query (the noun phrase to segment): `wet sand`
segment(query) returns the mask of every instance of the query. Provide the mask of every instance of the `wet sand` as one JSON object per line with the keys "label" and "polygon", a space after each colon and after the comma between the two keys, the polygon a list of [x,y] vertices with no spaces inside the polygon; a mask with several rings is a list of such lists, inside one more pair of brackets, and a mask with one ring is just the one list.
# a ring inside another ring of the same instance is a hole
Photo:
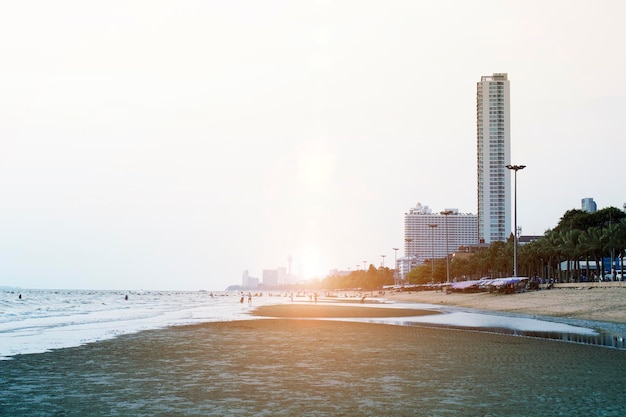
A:
{"label": "wet sand", "polygon": [[[311,319],[315,316],[380,316],[381,309],[347,305],[330,306],[295,304],[259,308],[256,313],[283,318],[212,323],[149,331],[75,348],[18,357],[0,363],[0,415],[23,416],[82,416],[86,415],[179,416],[456,416],[598,415],[621,417],[626,411],[622,382],[626,369],[626,352],[607,348],[478,332]],[[390,309],[383,309],[388,315],[421,313]]]}
{"label": "wet sand", "polygon": [[448,293],[437,291],[426,291],[407,293],[388,293],[384,296],[389,300],[454,306],[516,313],[608,322],[626,324],[626,287],[622,286],[608,287],[600,287],[577,285],[559,287],[549,290],[535,291],[516,294],[470,293]]}
{"label": "wet sand", "polygon": [[[253,316],[281,318],[347,318],[402,317],[430,315],[435,314],[440,314],[436,311],[416,308],[387,308],[369,307],[366,305],[350,306],[346,304],[342,305],[330,305],[323,303],[318,304],[297,302],[297,303],[261,306],[249,311]],[[355,300],[352,304],[357,304]]]}

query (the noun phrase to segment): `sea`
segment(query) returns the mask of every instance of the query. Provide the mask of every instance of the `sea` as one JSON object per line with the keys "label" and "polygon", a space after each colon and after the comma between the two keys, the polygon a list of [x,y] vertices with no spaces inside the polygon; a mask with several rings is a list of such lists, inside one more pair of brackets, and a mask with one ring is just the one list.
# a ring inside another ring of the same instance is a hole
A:
{"label": "sea", "polygon": [[[52,350],[79,346],[128,334],[168,327],[219,321],[247,320],[254,319],[249,313],[254,306],[293,302],[292,294],[286,292],[270,293],[254,293],[249,302],[247,291],[242,301],[242,293],[235,291],[127,291],[105,290],[63,290],[22,289],[0,291],[0,360],[6,360],[16,355],[40,353]],[[447,307],[427,304],[399,303],[382,298],[372,300],[368,305],[383,308],[419,308],[436,310],[442,314],[412,317],[355,319],[349,320],[414,326],[449,327],[524,336],[547,338],[570,342],[592,344],[621,349],[626,348],[626,326],[622,326],[580,321],[569,321]],[[303,302],[310,301],[305,293],[294,301]]]}
{"label": "sea", "polygon": [[242,304],[240,292],[176,291],[126,291],[104,290],[60,290],[21,289],[0,291],[0,360],[20,354],[44,353],[51,350],[79,346],[145,330],[208,322],[251,319],[247,314],[252,306],[284,302],[286,297],[282,294],[255,296],[250,304],[246,293]]}

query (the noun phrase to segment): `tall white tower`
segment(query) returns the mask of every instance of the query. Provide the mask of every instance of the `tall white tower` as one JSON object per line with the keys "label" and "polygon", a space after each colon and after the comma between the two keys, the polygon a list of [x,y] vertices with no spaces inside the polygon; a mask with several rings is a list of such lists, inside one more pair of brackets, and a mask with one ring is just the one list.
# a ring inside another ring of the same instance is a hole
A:
{"label": "tall white tower", "polygon": [[506,167],[510,162],[510,85],[506,73],[495,73],[490,76],[482,76],[481,81],[477,83],[477,187],[478,208],[478,236],[479,242],[490,243],[496,241],[504,241],[511,235],[511,189],[510,172]]}

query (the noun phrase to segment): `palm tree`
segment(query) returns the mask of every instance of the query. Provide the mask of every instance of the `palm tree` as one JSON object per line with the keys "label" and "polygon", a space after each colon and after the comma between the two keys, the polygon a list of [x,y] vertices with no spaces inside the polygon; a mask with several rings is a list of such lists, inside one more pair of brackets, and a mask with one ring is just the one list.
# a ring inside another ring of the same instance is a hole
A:
{"label": "palm tree", "polygon": [[565,230],[559,233],[563,242],[561,248],[562,252],[566,255],[567,265],[567,279],[569,283],[574,277],[573,271],[576,273],[576,279],[580,268],[580,257],[582,256],[583,250],[579,239],[582,231],[578,229],[572,229],[570,230]]}
{"label": "palm tree", "polygon": [[522,246],[518,249],[518,264],[521,266],[519,270],[526,271],[525,275],[527,276],[540,275],[541,273],[542,265],[540,253],[540,246],[537,241],[533,241]]}
{"label": "palm tree", "polygon": [[562,244],[562,240],[558,232],[551,230],[547,230],[542,238],[538,242],[538,251],[543,260],[547,260],[547,271],[546,280],[550,280],[554,276],[552,263],[555,259],[556,265],[560,264],[561,253],[560,248]]}
{"label": "palm tree", "polygon": [[595,271],[599,279],[602,279],[603,268],[601,266],[601,261],[608,249],[608,235],[607,231],[599,227],[593,227],[585,231],[585,232],[581,237],[582,248],[587,258],[592,257],[595,263]]}
{"label": "palm tree", "polygon": [[[611,274],[615,268],[614,265],[614,259],[616,259],[616,254],[618,257],[623,254],[624,248],[624,220],[617,223],[612,223],[605,229],[607,236],[606,252],[611,258]],[[616,279],[615,275],[612,279]]]}
{"label": "palm tree", "polygon": [[507,254],[507,243],[499,241],[491,244],[488,251],[491,267],[491,277],[502,277],[507,276],[512,269],[512,262],[511,264],[512,254]]}
{"label": "palm tree", "polygon": [[619,254],[621,261],[620,265],[622,273],[622,280],[624,280],[624,257],[626,254],[626,219],[622,219],[618,224],[616,228],[616,234],[615,238],[616,240],[616,244],[619,249]]}

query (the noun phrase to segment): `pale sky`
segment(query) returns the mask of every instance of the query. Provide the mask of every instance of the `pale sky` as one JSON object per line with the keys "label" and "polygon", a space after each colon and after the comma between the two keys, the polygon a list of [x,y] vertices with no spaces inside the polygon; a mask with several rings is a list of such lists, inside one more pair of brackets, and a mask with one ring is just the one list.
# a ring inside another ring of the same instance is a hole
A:
{"label": "pale sky", "polygon": [[593,197],[600,208],[625,204],[626,58],[624,54],[626,1],[511,1],[157,1],[1,1],[0,6],[0,285],[40,288],[223,290],[228,284],[239,284],[244,270],[259,278],[264,270],[287,265],[288,256],[293,256],[293,271],[310,275],[372,263],[379,266],[382,253],[391,266],[395,247],[403,248],[403,214],[419,202],[438,212],[448,207],[476,214],[476,84],[483,75],[506,71],[511,83],[512,163],[528,165],[518,173],[518,222],[523,234],[540,234],[556,225],[567,209],[580,209],[582,197]]}

